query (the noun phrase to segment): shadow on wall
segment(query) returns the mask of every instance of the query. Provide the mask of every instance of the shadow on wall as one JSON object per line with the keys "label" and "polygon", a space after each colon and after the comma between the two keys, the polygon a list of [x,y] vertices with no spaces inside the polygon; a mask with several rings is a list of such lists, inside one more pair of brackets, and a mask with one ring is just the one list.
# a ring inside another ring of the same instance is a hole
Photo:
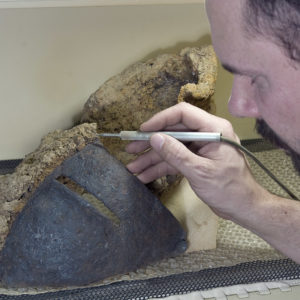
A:
{"label": "shadow on wall", "polygon": [[212,44],[211,38],[212,37],[208,34],[201,37],[197,40],[193,42],[186,42],[182,41],[177,43],[173,46],[165,48],[160,48],[156,50],[153,51],[144,57],[141,61],[146,61],[164,53],[179,53],[183,48],[190,47],[201,47],[203,46]]}
{"label": "shadow on wall", "polygon": [[[183,49],[187,47],[200,47],[211,44],[211,38],[209,34],[208,34],[201,37],[197,40],[193,42],[182,41],[177,43],[173,46],[165,48],[160,48],[153,51],[148,54],[143,58],[133,63],[135,63],[139,61],[144,62],[148,60],[152,59],[162,54],[177,54]],[[81,111],[74,115],[72,120],[74,125],[78,125],[81,124],[80,119],[82,115],[82,111]],[[133,64],[129,64],[124,70],[130,66]],[[98,85],[96,88],[95,86],[95,92],[99,87]],[[89,95],[88,94],[86,100],[87,101],[89,97]],[[107,78],[108,81],[111,78]],[[114,74],[113,76],[117,75],[118,74]],[[73,126],[72,124],[71,129]]]}
{"label": "shadow on wall", "polygon": [[[215,102],[216,108],[216,115],[229,120],[232,124],[238,136],[242,139],[248,139],[257,138],[260,136],[254,131],[255,120],[248,118],[238,118],[234,117],[229,113],[227,105],[231,92],[231,88],[233,80],[233,76],[228,72],[222,68],[221,64],[219,62],[218,67],[218,79],[216,85],[216,91],[213,97]],[[170,47],[164,48],[159,48],[151,52],[144,57],[140,61],[144,62],[157,56],[166,53],[179,53],[181,49],[188,47],[199,47],[207,45],[212,44],[211,37],[209,34],[205,34],[197,40],[193,42],[183,41],[179,42],[174,45]],[[73,123],[76,125],[80,123],[81,112],[73,116]],[[95,87],[95,92],[98,88],[100,87]],[[86,101],[89,96],[88,94]],[[129,67],[130,65],[126,66]]]}

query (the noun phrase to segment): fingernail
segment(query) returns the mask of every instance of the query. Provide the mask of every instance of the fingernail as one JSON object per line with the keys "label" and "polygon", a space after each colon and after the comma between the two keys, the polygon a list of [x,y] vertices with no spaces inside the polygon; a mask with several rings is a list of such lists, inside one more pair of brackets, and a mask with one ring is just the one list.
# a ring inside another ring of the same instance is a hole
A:
{"label": "fingernail", "polygon": [[126,167],[130,172],[133,172],[134,170],[134,164],[135,163],[131,162],[127,164]]}
{"label": "fingernail", "polygon": [[151,139],[150,143],[153,148],[153,149],[157,150],[161,150],[162,146],[163,147],[165,140],[165,138],[160,134],[154,134],[151,138]]}

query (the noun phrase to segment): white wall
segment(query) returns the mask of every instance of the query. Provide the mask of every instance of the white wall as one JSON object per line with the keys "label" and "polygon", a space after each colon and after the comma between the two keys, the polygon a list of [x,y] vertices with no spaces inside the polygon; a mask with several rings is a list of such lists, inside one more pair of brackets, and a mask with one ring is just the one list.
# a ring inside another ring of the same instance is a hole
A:
{"label": "white wall", "polygon": [[150,5],[173,4],[183,4],[200,3],[204,4],[205,0],[0,0],[0,8],[17,8],[40,7],[75,7],[98,6],[117,6],[140,5]]}
{"label": "white wall", "polygon": [[[0,159],[20,158],[37,147],[42,136],[55,129],[71,127],[89,96],[93,92],[106,80],[136,61],[148,58],[163,52],[174,52],[187,45],[192,46],[209,42],[209,28],[203,3],[180,5],[155,5],[55,8],[0,9],[0,141]],[[230,89],[230,77],[221,72],[216,97],[218,114],[227,116],[224,99],[227,99]],[[243,138],[252,137],[252,123],[249,130],[248,120],[237,126],[238,134]]]}

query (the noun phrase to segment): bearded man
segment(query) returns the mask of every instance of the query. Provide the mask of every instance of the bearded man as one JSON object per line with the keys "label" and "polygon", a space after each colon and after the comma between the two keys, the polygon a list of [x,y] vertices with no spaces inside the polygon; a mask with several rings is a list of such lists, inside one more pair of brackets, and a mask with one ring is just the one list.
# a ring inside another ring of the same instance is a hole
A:
{"label": "bearded man", "polygon": [[[257,119],[257,129],[259,133],[286,150],[291,156],[297,171],[300,172],[300,24],[300,0],[206,0],[206,7],[211,29],[213,46],[224,68],[235,75],[229,105],[230,114],[241,117],[252,117]],[[159,133],[153,135],[150,141],[152,149],[127,166],[130,171],[137,174],[142,182],[147,183],[167,174],[181,173],[186,177],[196,194],[220,216],[231,220],[250,230],[261,237],[274,247],[300,264],[300,202],[271,194],[256,182],[242,153],[229,145],[222,143],[192,143],[187,146],[169,136]],[[220,132],[226,137],[240,142],[229,122],[185,103],[181,103],[157,114],[141,126],[142,131],[180,130],[185,131]],[[150,146],[144,142],[133,142],[126,147],[128,152],[137,153]]]}

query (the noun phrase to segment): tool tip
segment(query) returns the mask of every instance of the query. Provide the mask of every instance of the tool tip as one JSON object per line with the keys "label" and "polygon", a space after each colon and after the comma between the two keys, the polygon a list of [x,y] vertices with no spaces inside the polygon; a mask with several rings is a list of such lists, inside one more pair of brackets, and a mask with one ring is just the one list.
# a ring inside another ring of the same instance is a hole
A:
{"label": "tool tip", "polygon": [[100,137],[119,137],[120,136],[119,133],[102,133],[98,134]]}

